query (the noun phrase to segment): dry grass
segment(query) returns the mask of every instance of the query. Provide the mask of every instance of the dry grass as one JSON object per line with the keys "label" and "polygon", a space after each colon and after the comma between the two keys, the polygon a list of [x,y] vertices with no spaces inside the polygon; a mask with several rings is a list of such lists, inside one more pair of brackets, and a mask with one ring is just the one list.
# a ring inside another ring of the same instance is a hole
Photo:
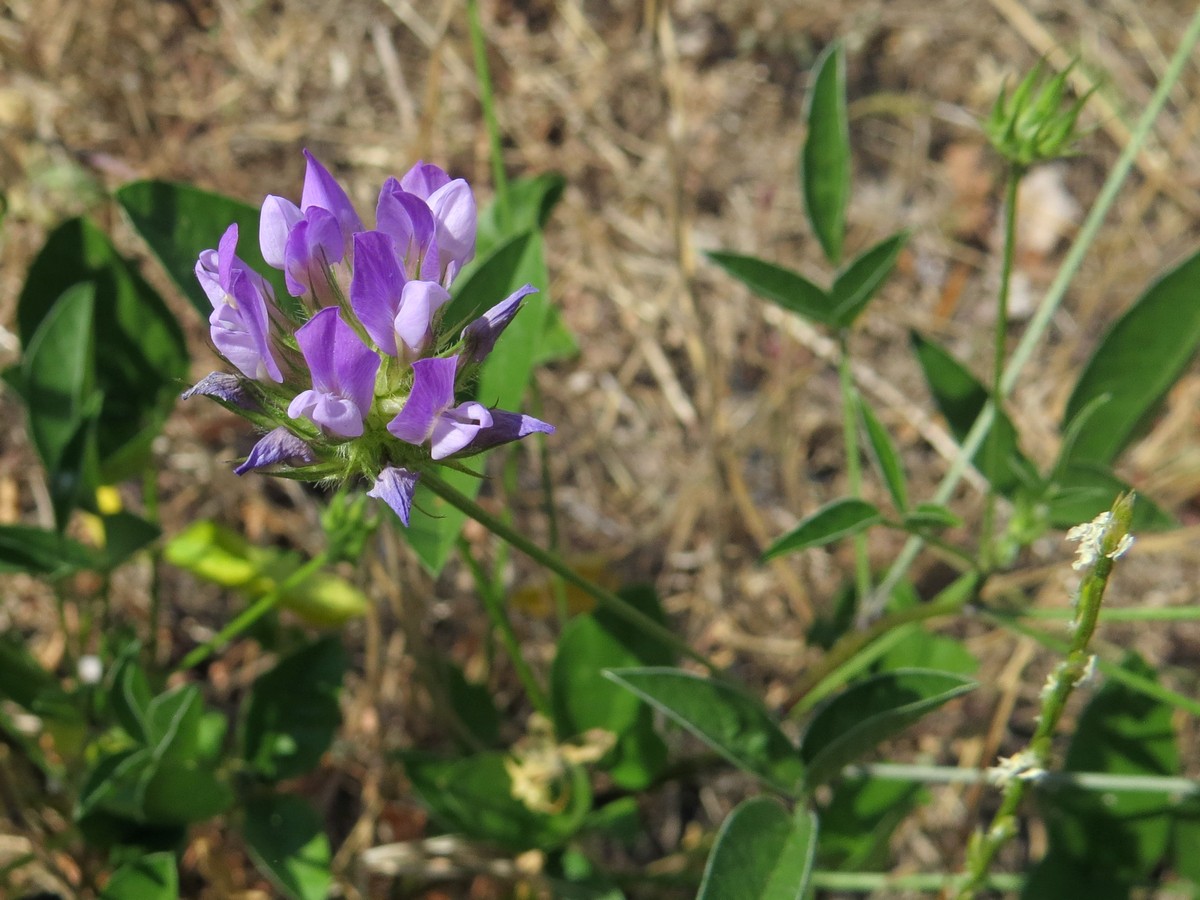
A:
{"label": "dry grass", "polygon": [[[540,373],[546,418],[558,424],[551,461],[564,548],[597,556],[619,581],[654,580],[687,639],[779,700],[809,659],[805,626],[827,606],[848,568],[844,552],[813,552],[764,569],[754,562],[767,540],[845,489],[831,342],[759,301],[704,262],[703,249],[729,248],[785,262],[823,280],[829,276],[804,224],[795,176],[806,72],[820,48],[837,35],[848,44],[856,173],[849,248],[856,251],[901,226],[914,231],[899,271],[854,336],[859,381],[904,448],[918,495],[936,481],[953,446],[931,408],[905,341],[910,327],[932,335],[983,371],[987,358],[998,169],[973,123],[1003,79],[1058,46],[1084,57],[1076,77],[1101,79],[1085,150],[1029,194],[1019,277],[1035,302],[1072,234],[1071,207],[1087,209],[1128,123],[1146,100],[1184,22],[1184,7],[1164,1],[931,3],[904,0],[636,3],[599,0],[496,0],[484,8],[509,173],[563,172],[569,187],[546,237],[552,296],[583,347],[579,358]],[[181,179],[257,202],[264,193],[298,194],[303,145],[315,150],[366,209],[380,180],[425,157],[488,190],[489,167],[464,19],[457,3],[290,0],[10,0],[0,12],[0,175],[8,207],[0,251],[0,322],[10,322],[24,271],[50,225],[86,209],[114,228],[129,253],[145,255],[102,196],[135,175]],[[348,842],[339,855],[353,896],[356,852],[378,843],[421,836],[421,821],[382,751],[436,737],[430,701],[412,680],[424,642],[476,666],[484,623],[466,582],[452,572],[431,586],[408,559],[383,559],[371,584],[405,585],[350,635],[362,667],[346,697],[346,740],[309,786]],[[1033,459],[1051,461],[1058,441],[1055,424],[1078,367],[1104,328],[1154,274],[1195,246],[1200,223],[1200,71],[1191,66],[1057,321],[1035,367],[1010,405]],[[248,449],[249,430],[220,411],[188,405],[175,414],[158,449],[167,529],[206,515],[237,524],[254,538],[312,549],[317,500],[299,489],[232,477],[225,462]],[[1194,440],[1200,382],[1193,371],[1173,390],[1160,425],[1125,461],[1126,476],[1193,525],[1200,510],[1200,445]],[[1196,530],[1143,540],[1112,592],[1116,604],[1194,603]],[[974,629],[969,640],[995,689],[979,693],[970,717],[989,721],[997,704],[1027,709],[1045,665],[1041,657]],[[963,806],[950,793],[901,834],[896,854],[906,869],[953,869],[964,831]],[[16,429],[0,437],[0,520],[49,521],[31,450]],[[174,655],[224,620],[231,601],[177,577],[165,646]],[[41,658],[52,662],[62,646],[37,585],[13,581],[0,612],[5,627],[22,629]],[[1147,627],[1105,633],[1162,665],[1195,667],[1200,638],[1194,629]],[[1002,730],[983,746],[968,723],[943,715],[914,744],[942,759],[975,763],[1003,747]],[[222,897],[251,887],[217,832],[203,834],[188,859]],[[1064,603],[1063,547],[1048,540],[1026,562],[1052,566],[1026,589],[1041,601]],[[208,671],[218,695],[236,695],[256,668],[253,650],[234,649]],[[175,301],[190,330],[197,377],[213,366],[193,313]],[[145,621],[145,579],[130,578],[123,613]],[[520,623],[536,655],[549,652],[550,626],[533,618]],[[701,820],[720,816],[737,785],[705,795]],[[669,796],[659,814],[664,832],[688,823]],[[961,510],[974,516],[980,496],[976,482],[960,491]],[[875,564],[887,564],[896,544],[874,542]],[[15,336],[0,330],[0,354],[15,358]],[[493,682],[503,701],[515,690],[502,671]],[[1194,733],[1186,732],[1185,759],[1197,759]],[[530,528],[545,529],[530,501]],[[516,579],[535,575],[518,559]]]}

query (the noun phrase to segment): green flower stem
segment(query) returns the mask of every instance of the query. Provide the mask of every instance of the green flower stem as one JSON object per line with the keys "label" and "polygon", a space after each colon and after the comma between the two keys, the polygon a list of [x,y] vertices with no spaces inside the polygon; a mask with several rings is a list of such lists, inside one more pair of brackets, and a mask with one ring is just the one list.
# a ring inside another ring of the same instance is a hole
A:
{"label": "green flower stem", "polygon": [[1055,669],[1042,692],[1042,704],[1035,731],[1026,748],[1014,758],[1021,758],[1023,768],[1032,772],[1027,778],[1015,773],[1004,782],[1001,804],[987,829],[974,835],[968,846],[964,877],[957,896],[961,900],[970,900],[975,897],[999,851],[1018,831],[1017,812],[1028,787],[1043,776],[1049,763],[1053,735],[1063,714],[1068,698],[1088,671],[1090,657],[1088,646],[1097,623],[1104,594],[1116,554],[1122,552],[1122,540],[1128,535],[1133,505],[1133,494],[1119,496],[1112,507],[1112,522],[1105,528],[1098,555],[1085,571],[1079,590],[1071,639],[1065,660]]}
{"label": "green flower stem", "polygon": [[575,572],[560,557],[541,548],[497,517],[490,514],[474,501],[432,472],[423,472],[421,482],[437,495],[540,564],[595,599],[597,603],[688,658],[702,665],[712,674],[720,676],[722,671],[714,664],[671,631],[615,594],[606,590]]}
{"label": "green flower stem", "polygon": [[[162,545],[157,541],[150,551],[150,572],[147,651],[148,657],[152,664],[156,662],[158,654],[158,635],[162,600],[161,575]],[[155,525],[159,525],[159,504],[157,484],[157,469],[149,465],[144,473],[142,493],[146,520]]]}
{"label": "green flower stem", "polygon": [[[990,397],[995,410],[1002,409],[1004,396],[1002,385],[1006,355],[1009,297],[1015,253],[1017,211],[1020,182],[1025,168],[1013,162],[1009,167],[1004,207],[1005,211],[1005,228],[1000,282],[997,299],[996,321],[994,327],[993,365]],[[991,569],[996,559],[995,530],[997,495],[994,479],[1000,467],[1000,431],[993,423],[988,432],[987,459],[988,484],[979,547],[980,564],[985,571]]]}
{"label": "green flower stem", "polygon": [[[1156,608],[1134,607],[1114,609],[1110,608],[1105,611],[1106,622],[1153,622],[1192,621],[1200,619],[1200,606],[1181,606]],[[1020,611],[1019,616],[1023,618],[1057,620],[1074,618],[1074,611],[1066,608],[1058,609],[1031,609]]]}
{"label": "green flower stem", "polygon": [[479,562],[472,554],[468,542],[461,536],[458,541],[460,552],[472,572],[480,592],[485,610],[493,627],[498,634],[530,701],[538,712],[547,717],[551,715],[549,698],[522,654],[520,644],[504,606],[504,598],[495,580],[489,577]]}
{"label": "green flower stem", "polygon": [[[952,876],[936,873],[922,873],[891,875],[887,873],[847,872],[816,870],[810,876],[810,885],[823,890],[875,894],[882,896],[894,895],[895,891],[918,891],[937,893],[952,885]],[[994,889],[1009,892],[1020,891],[1024,881],[1021,875],[995,875],[987,879],[987,886]]]}
{"label": "green flower stem", "polygon": [[[839,383],[842,403],[844,448],[847,472],[848,490],[851,497],[861,500],[862,490],[862,480],[860,459],[858,447],[858,402],[851,369],[847,329],[842,329],[838,336],[839,352],[838,365]],[[872,591],[867,539],[865,532],[854,536],[856,597],[859,607],[868,602]]]}
{"label": "green flower stem", "polygon": [[502,232],[508,233],[512,225],[512,218],[507,176],[504,166],[500,129],[496,115],[493,88],[487,58],[487,47],[478,6],[478,0],[467,0],[467,15],[477,80],[479,85],[482,112],[489,139],[490,154],[499,220]]}
{"label": "green flower stem", "polygon": [[[1200,795],[1200,781],[1182,777],[1133,775],[1062,771],[1047,773],[1036,781],[1036,789],[1052,791],[1064,788],[1075,788],[1105,792],[1157,793],[1182,798]],[[976,784],[987,781],[989,777],[985,770],[933,765],[882,763],[868,763],[848,767],[842,772],[845,778],[871,778],[879,780],[913,782],[929,784]]]}
{"label": "green flower stem", "polygon": [[[1200,7],[1198,7],[1149,102],[1134,128],[1129,140],[1111,170],[1061,268],[1047,291],[1006,367],[1000,393],[1007,397],[1040,342],[1074,277],[1095,240],[1104,221],[1151,131],[1154,122],[1193,55],[1200,38]],[[993,422],[996,408],[989,399],[962,444],[961,452],[952,463],[934,495],[934,502],[944,503],[949,500]],[[873,618],[882,612],[892,592],[907,573],[923,545],[922,538],[914,537],[906,543],[870,602],[863,610],[862,618]]]}
{"label": "green flower stem", "polygon": [[199,664],[241,634],[277,606],[284,594],[319,572],[327,564],[327,552],[322,552],[299,568],[236,617],[208,641],[192,650],[179,664],[177,671],[187,670]]}

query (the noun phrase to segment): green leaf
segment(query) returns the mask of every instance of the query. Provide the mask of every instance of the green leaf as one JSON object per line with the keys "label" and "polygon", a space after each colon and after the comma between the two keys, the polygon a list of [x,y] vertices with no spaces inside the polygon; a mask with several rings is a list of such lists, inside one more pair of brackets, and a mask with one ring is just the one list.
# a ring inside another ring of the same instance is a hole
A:
{"label": "green leaf", "polygon": [[249,204],[185,184],[151,180],[129,183],[116,191],[115,198],[127,214],[134,228],[151,249],[175,284],[206,322],[212,309],[211,304],[193,273],[200,251],[216,247],[222,235],[232,222],[239,226],[238,256],[271,283],[277,299],[289,298],[282,273],[265,265],[259,246],[259,210]]}
{"label": "green leaf", "polygon": [[806,113],[808,132],[801,152],[800,165],[800,179],[806,212],[813,229],[829,261],[834,265],[839,264],[845,229],[845,216],[850,190],[851,164],[846,96],[846,63],[844,50],[839,41],[828,47],[816,63],[812,87],[808,96]]}
{"label": "green leaf", "polygon": [[571,764],[556,787],[559,793],[553,798],[563,805],[560,812],[551,813],[534,810],[513,796],[512,780],[506,765],[508,755],[500,752],[486,752],[454,760],[435,759],[416,753],[401,754],[406,774],[433,817],[444,828],[496,843],[510,850],[521,851],[533,848],[549,850],[559,847],[579,830],[591,809],[592,794],[586,769]]}
{"label": "green leaf", "polygon": [[159,852],[143,856],[135,861],[126,863],[116,870],[100,894],[100,900],[177,900],[179,894],[178,875],[174,854],[166,852]]}
{"label": "green leaf", "polygon": [[976,683],[960,675],[923,669],[911,669],[885,673],[865,679],[825,702],[815,713],[801,743],[801,756],[807,766],[806,788],[811,791],[820,785],[837,777],[841,770],[883,742],[906,729],[932,710],[976,687]]}
{"label": "green leaf", "polygon": [[891,868],[889,846],[893,832],[915,807],[926,790],[917,783],[860,777],[842,780],[833,787],[832,798],[819,812],[821,825],[817,853],[817,862],[820,867],[844,871],[885,871]]}
{"label": "green leaf", "polygon": [[755,293],[809,320],[834,328],[838,326],[834,313],[834,300],[822,289],[798,273],[791,270],[754,257],[725,252],[708,252],[707,257],[731,275],[741,281]]}
{"label": "green leaf", "polygon": [[[1169,850],[1174,802],[1160,793],[1119,792],[1110,794],[1067,787],[1040,795],[1053,851],[1123,881],[1136,881],[1149,877]],[[1172,707],[1110,680],[1089,703],[1080,717],[1063,765],[1066,771],[1130,775],[1173,776],[1179,774],[1181,763],[1172,723]],[[1122,666],[1140,676],[1153,679],[1155,671],[1134,654]]]}
{"label": "green leaf", "polygon": [[471,737],[485,748],[498,744],[501,717],[487,685],[468,681],[462,669],[450,659],[441,659],[440,664],[444,676],[446,697],[458,718],[470,733]]}
{"label": "green leaf", "polygon": [[678,669],[666,668],[635,668],[608,671],[605,675],[634,693],[679,724],[736,766],[758,776],[784,793],[790,793],[805,772],[794,747],[759,701],[726,682],[701,677]]}
{"label": "green leaf", "polygon": [[303,774],[314,768],[330,745],[341,720],[338,696],[347,661],[338,636],[334,635],[317,640],[284,657],[268,672],[256,680],[247,704],[242,735],[242,756],[263,778],[276,781]]}
{"label": "green leaf", "polygon": [[1110,463],[1146,428],[1167,391],[1175,383],[1193,357],[1200,342],[1200,252],[1196,253],[1154,283],[1109,330],[1079,377],[1064,413],[1064,421],[1071,421],[1078,412],[1098,397],[1110,398],[1088,420],[1072,447],[1071,460]]}
{"label": "green leaf", "polygon": [[762,562],[783,554],[825,545],[846,537],[859,533],[883,521],[880,511],[872,504],[856,498],[844,498],[831,502],[803,520],[791,531],[776,540],[761,556]]}
{"label": "green leaf", "polygon": [[900,232],[886,239],[858,256],[835,280],[830,292],[835,304],[834,317],[842,327],[849,328],[866,307],[893,269],[900,252],[908,238],[908,232]]}
{"label": "green leaf", "polygon": [[0,525],[0,574],[21,572],[56,579],[80,570],[101,569],[104,561],[95,551],[57,532],[20,525]]}
{"label": "green leaf", "polygon": [[900,457],[890,436],[867,403],[859,395],[858,402],[859,412],[862,417],[873,456],[897,509],[903,512],[908,506],[906,481]]}
{"label": "green leaf", "polygon": [[[623,620],[603,610],[577,616],[568,621],[560,637],[550,675],[551,701],[556,733],[560,739],[566,740],[593,728],[601,728],[619,736],[634,727],[643,704],[630,692],[602,675],[603,670],[649,666],[670,665],[674,655],[670,649]],[[664,620],[661,606],[652,588],[627,588],[620,592],[621,597],[661,624]]]}
{"label": "green leaf", "polygon": [[40,706],[47,703],[55,707],[67,703],[67,697],[56,678],[40,666],[22,641],[12,634],[0,634],[0,700],[10,700],[28,711],[38,712]]}
{"label": "green leaf", "polygon": [[155,541],[161,534],[161,529],[156,525],[130,512],[122,511],[115,514],[103,517],[105,540],[104,549],[106,568],[115,568],[129,559],[136,553]]}
{"label": "green leaf", "polygon": [[770,797],[760,796],[747,799],[734,809],[723,823],[707,863],[697,900],[799,900],[804,896],[812,870],[817,843],[818,824],[816,815],[805,809],[798,809],[794,817],[778,802]]}
{"label": "green leaf", "polygon": [[[914,350],[939,410],[945,418],[955,439],[961,444],[987,402],[987,391],[972,374],[943,349],[913,331],[911,338]],[[1007,415],[1000,410],[992,426],[996,431],[982,443],[974,458],[975,466],[1004,496],[1011,496],[1027,479],[1021,473],[1035,473],[1034,467],[1020,452],[1016,431]],[[998,439],[998,450],[995,468],[989,468],[989,442]]]}
{"label": "green leaf", "polygon": [[[1117,495],[1132,490],[1130,485],[1100,465],[1083,462],[1078,462],[1069,465],[1055,480],[1045,501],[1050,523],[1053,527],[1063,529],[1088,521],[1109,508]],[[1158,506],[1146,495],[1139,493],[1135,504],[1131,526],[1133,530],[1142,532],[1167,530],[1177,526],[1175,518]]]}
{"label": "green leaf", "polygon": [[1042,860],[1031,867],[1020,895],[1021,900],[1061,900],[1074,897],[1085,897],[1089,900],[1128,900],[1134,896],[1132,883],[1115,878],[1111,872],[1074,861],[1065,854],[1051,850]]}
{"label": "green leaf", "polygon": [[102,479],[107,483],[141,472],[153,440],[177,398],[180,382],[187,376],[188,362],[182,330],[155,290],[118,254],[106,235],[86,219],[74,219],[53,231],[31,266],[18,303],[17,322],[22,345],[27,349],[57,298],[69,288],[84,282],[94,288],[95,389],[103,398],[95,434]]}
{"label": "green leaf", "polygon": [[71,510],[94,492],[97,482],[94,447],[87,446],[94,432],[91,427],[102,400],[95,390],[94,337],[95,285],[84,282],[69,288],[54,302],[30,338],[21,360],[20,377],[21,392],[26,405],[30,435],[46,470],[58,530],[65,528]]}
{"label": "green leaf", "polygon": [[322,816],[305,800],[292,794],[271,793],[252,798],[247,802],[242,831],[250,855],[255,865],[284,895],[292,900],[325,900],[332,883],[330,867],[331,853],[329,841],[323,830]]}
{"label": "green leaf", "polygon": [[508,238],[525,232],[540,231],[545,228],[554,209],[561,199],[566,186],[566,178],[559,173],[549,172],[532,177],[514,179],[508,183],[508,201],[511,220],[509,229],[505,231],[500,227],[498,206],[494,201],[480,213],[476,235],[476,253],[478,257],[486,257],[495,247]]}
{"label": "green leaf", "polygon": [[902,523],[905,529],[914,532],[922,530],[939,529],[956,527],[962,524],[962,520],[952,511],[943,505],[932,503],[922,503],[903,517]]}

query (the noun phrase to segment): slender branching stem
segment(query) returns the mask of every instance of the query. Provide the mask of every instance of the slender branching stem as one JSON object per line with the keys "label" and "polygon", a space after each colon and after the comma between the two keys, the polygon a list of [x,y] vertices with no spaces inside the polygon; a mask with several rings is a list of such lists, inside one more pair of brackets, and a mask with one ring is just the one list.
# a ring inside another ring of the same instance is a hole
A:
{"label": "slender branching stem", "polygon": [[[858,445],[858,399],[851,369],[851,362],[848,345],[848,330],[842,329],[838,336],[839,348],[838,369],[843,418],[843,438],[849,495],[855,498],[862,498],[862,478],[860,457]],[[867,602],[871,594],[871,574],[866,533],[861,533],[854,536],[856,598],[859,606]]]}
{"label": "slender branching stem", "polygon": [[504,166],[501,133],[495,111],[493,88],[487,57],[487,46],[479,10],[478,0],[467,0],[467,15],[477,80],[479,85],[482,113],[488,136],[497,211],[502,232],[508,233],[512,226],[512,216],[507,176]]}

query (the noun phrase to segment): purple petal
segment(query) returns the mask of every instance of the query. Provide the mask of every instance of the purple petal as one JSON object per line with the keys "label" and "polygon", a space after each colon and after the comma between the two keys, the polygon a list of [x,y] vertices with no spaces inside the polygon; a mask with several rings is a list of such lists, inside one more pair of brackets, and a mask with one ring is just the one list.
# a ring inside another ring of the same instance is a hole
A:
{"label": "purple petal", "polygon": [[490,409],[492,421],[489,426],[480,430],[463,455],[473,454],[526,437],[534,433],[544,433],[551,434],[555,432],[554,426],[530,416],[498,409]]}
{"label": "purple petal", "polygon": [[380,231],[367,231],[354,234],[354,269],[350,289],[350,300],[353,311],[372,339],[381,350],[393,356],[397,354],[396,335],[394,321],[405,285],[405,278],[396,258],[394,242],[390,236]]}
{"label": "purple petal", "polygon": [[241,475],[248,471],[274,464],[299,462],[303,464],[315,462],[315,458],[307,444],[285,427],[280,426],[265,435],[257,442],[244,462],[234,469],[235,474]]}
{"label": "purple petal", "polygon": [[214,309],[225,303],[225,290],[220,286],[218,273],[219,265],[219,256],[216,250],[206,249],[200,253],[195,269],[195,274],[197,279]]}
{"label": "purple petal", "polygon": [[410,277],[437,280],[440,273],[436,240],[437,227],[433,215],[425,201],[419,197],[403,190],[395,178],[388,178],[380,193],[376,210],[377,228],[393,237],[401,261]]}
{"label": "purple petal", "polygon": [[363,230],[363,226],[349,198],[343,188],[310,152],[306,148],[304,152],[307,162],[306,171],[300,207],[303,212],[307,213],[310,207],[319,207],[333,214],[339,225],[344,241],[348,244],[353,233]]}
{"label": "purple petal", "polygon": [[258,406],[243,387],[241,379],[231,374],[220,372],[213,372],[206,376],[193,386],[181,394],[181,399],[189,399],[194,396],[210,396],[225,403],[245,409],[253,409]]}
{"label": "purple petal", "polygon": [[470,444],[482,429],[492,424],[493,419],[489,410],[478,402],[470,401],[443,412],[436,420],[431,437],[431,457],[436,460],[445,458],[461,450]]}
{"label": "purple petal", "polygon": [[290,231],[303,217],[301,210],[287,199],[272,195],[268,195],[263,202],[260,215],[260,248],[264,261],[273,268],[282,270],[285,265],[285,248]]}
{"label": "purple petal", "polygon": [[269,346],[266,302],[251,271],[234,269],[232,277],[232,290],[210,316],[210,336],[216,349],[247,377],[258,380],[271,379],[281,384],[283,378]]}
{"label": "purple petal", "polygon": [[325,307],[296,332],[296,339],[312,374],[314,389],[298,395],[289,406],[288,414],[293,418],[307,416],[317,424],[331,432],[346,437],[357,437],[363,433],[363,421],[373,398],[375,377],[380,364],[380,358],[365,345],[352,328],[341,320],[338,307]]}
{"label": "purple petal", "polygon": [[383,500],[396,514],[405,526],[409,526],[411,505],[419,475],[404,468],[388,467],[381,471],[372,488],[366,495]]}
{"label": "purple petal", "polygon": [[481,362],[493,349],[496,341],[518,312],[523,298],[538,291],[530,284],[526,284],[508,297],[488,310],[479,318],[470,323],[464,328],[461,336],[465,343],[465,353],[473,362]]}
{"label": "purple petal", "polygon": [[415,353],[421,353],[433,340],[432,325],[434,314],[451,299],[450,294],[438,283],[426,281],[411,281],[404,285],[399,308],[393,320],[394,333],[405,345]]}
{"label": "purple petal", "polygon": [[219,242],[217,251],[218,273],[218,280],[221,287],[231,293],[230,286],[235,265],[241,261],[236,258],[236,246],[238,239],[238,225],[234,223],[227,228]]}
{"label": "purple petal", "polygon": [[436,191],[451,181],[449,175],[438,166],[418,161],[400,180],[399,185],[402,189],[419,197],[423,200],[427,200]]}
{"label": "purple petal", "polygon": [[345,254],[345,244],[338,222],[330,212],[318,207],[313,207],[305,213],[303,220],[295,224],[288,235],[284,251],[284,271],[289,292],[294,296],[303,296],[311,291],[318,300],[324,300],[329,292],[328,267],[342,260]]}
{"label": "purple petal", "polygon": [[420,359],[413,363],[414,377],[412,389],[405,405],[387,427],[390,433],[397,438],[411,444],[420,445],[430,438],[439,416],[453,404],[457,357]]}
{"label": "purple petal", "polygon": [[474,257],[477,219],[475,201],[471,189],[464,179],[456,179],[436,190],[428,199],[428,204],[436,223],[436,233],[440,262],[444,266],[453,261],[459,269]]}

